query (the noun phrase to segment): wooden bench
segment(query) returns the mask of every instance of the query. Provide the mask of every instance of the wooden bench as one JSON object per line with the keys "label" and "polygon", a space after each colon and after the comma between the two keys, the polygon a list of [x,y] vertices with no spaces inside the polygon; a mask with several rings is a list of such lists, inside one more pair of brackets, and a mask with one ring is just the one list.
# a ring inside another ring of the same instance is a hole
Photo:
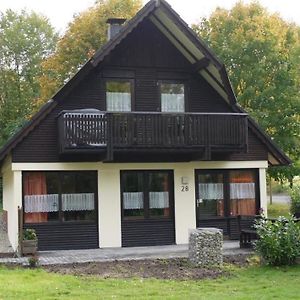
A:
{"label": "wooden bench", "polygon": [[250,248],[253,246],[252,241],[257,239],[256,229],[254,227],[255,220],[256,220],[262,217],[259,215],[251,215],[253,216],[245,215],[240,215],[237,217],[238,223],[238,227],[240,238],[240,248]]}

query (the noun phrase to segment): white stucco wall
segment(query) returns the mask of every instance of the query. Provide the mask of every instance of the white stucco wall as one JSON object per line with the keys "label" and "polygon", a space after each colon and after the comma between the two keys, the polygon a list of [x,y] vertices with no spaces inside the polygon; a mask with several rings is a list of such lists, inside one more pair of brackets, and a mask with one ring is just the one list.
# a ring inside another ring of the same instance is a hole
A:
{"label": "white stucco wall", "polygon": [[175,232],[176,244],[184,244],[188,242],[188,230],[196,228],[196,220],[195,197],[195,188],[194,169],[189,168],[185,165],[179,166],[174,170],[174,192],[175,222]]}
{"label": "white stucco wall", "polygon": [[259,180],[260,192],[260,196],[261,208],[262,208],[265,215],[266,217],[267,215],[267,191],[266,174],[266,168],[260,168],[259,171]]}
{"label": "white stucco wall", "polygon": [[117,182],[120,183],[120,173],[118,169],[105,169],[98,171],[98,194],[99,202],[98,200],[99,214],[99,247],[103,248],[108,247],[121,247],[121,209],[120,188],[120,184],[116,184]]}
{"label": "white stucco wall", "polygon": [[7,221],[8,237],[12,247],[16,251],[18,247],[18,225],[19,227],[18,218],[18,206],[22,206],[22,192],[21,171],[12,171],[10,159],[7,159],[4,164],[2,169],[3,183],[3,209],[7,211]]}
{"label": "white stucco wall", "polygon": [[[184,244],[188,242],[188,230],[196,227],[195,192],[195,169],[231,169],[254,168],[259,169],[259,176],[261,207],[266,211],[267,207],[266,186],[266,175],[267,161],[216,161],[206,162],[202,162],[164,163],[100,163],[14,163],[10,166],[13,172],[8,173],[6,180],[7,184],[6,190],[7,200],[5,206],[8,207],[10,217],[9,228],[11,242],[16,246],[17,238],[17,206],[22,204],[21,171],[33,171],[46,170],[51,171],[70,170],[96,170],[98,174],[99,239],[99,243],[102,248],[109,247],[121,247],[121,213],[120,170],[148,170],[146,169],[158,170],[165,169],[174,171],[174,181],[175,235],[177,244]],[[183,186],[189,188],[182,191]]]}

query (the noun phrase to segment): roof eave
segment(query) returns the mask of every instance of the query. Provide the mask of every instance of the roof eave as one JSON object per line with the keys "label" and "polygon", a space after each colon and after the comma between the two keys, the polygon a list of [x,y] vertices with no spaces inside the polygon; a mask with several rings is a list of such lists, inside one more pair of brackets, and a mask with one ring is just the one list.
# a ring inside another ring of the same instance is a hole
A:
{"label": "roof eave", "polygon": [[[258,125],[254,119],[249,116],[248,117],[248,121],[249,127],[260,140],[264,144],[265,144],[267,148],[272,155],[278,162],[277,166],[288,166],[292,164],[293,162],[280,148],[270,137],[270,136],[266,134],[262,128]],[[246,111],[238,105],[237,104],[232,107],[238,112],[246,113]]]}
{"label": "roof eave", "polygon": [[52,99],[47,102],[47,103],[43,105],[39,111],[34,115],[30,121],[29,121],[12,136],[5,144],[0,150],[0,168],[2,164],[7,155],[14,149],[19,142],[23,140],[48,113],[56,106],[57,102]]}

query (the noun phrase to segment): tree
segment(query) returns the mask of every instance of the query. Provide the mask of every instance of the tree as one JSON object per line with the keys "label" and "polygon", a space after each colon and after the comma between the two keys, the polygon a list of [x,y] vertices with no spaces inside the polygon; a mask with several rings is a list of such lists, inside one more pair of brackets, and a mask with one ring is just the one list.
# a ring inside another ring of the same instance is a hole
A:
{"label": "tree", "polygon": [[0,129],[0,145],[5,142],[10,135],[14,132],[32,111],[32,102],[40,96],[40,86],[37,79],[41,74],[41,61],[47,57],[54,49],[56,44],[57,36],[46,18],[35,13],[29,13],[22,11],[18,14],[8,9],[5,13],[0,13]]}
{"label": "tree", "polygon": [[[287,23],[276,14],[269,14],[266,9],[257,3],[245,4],[238,2],[231,10],[227,10],[219,8],[215,10],[208,19],[203,18],[199,24],[193,26],[194,30],[201,36],[224,62],[227,67],[229,75],[239,102],[258,122],[283,150],[296,160],[300,154],[300,91],[299,87],[300,81],[300,28],[294,24]],[[295,167],[282,169],[275,168],[271,171],[275,178],[291,179],[300,170]]]}
{"label": "tree", "polygon": [[74,19],[69,25],[65,35],[59,40],[56,52],[48,59],[43,64],[44,75],[40,78],[40,83],[42,87],[42,94],[40,100],[41,104],[46,101],[70,78],[77,72],[80,68],[107,40],[107,28],[106,19],[116,17],[128,19],[132,18],[140,8],[142,4],[141,0],[98,0],[94,6],[78,15]]}

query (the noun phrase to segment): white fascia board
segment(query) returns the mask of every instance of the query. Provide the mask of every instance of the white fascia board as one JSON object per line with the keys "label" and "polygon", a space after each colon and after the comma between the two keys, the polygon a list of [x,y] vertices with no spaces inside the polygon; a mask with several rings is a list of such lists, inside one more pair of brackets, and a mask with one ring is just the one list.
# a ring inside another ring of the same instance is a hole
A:
{"label": "white fascia board", "polygon": [[215,81],[205,70],[202,70],[199,72],[202,77],[204,77],[205,80],[219,93],[222,98],[229,103],[228,95],[227,94]]}
{"label": "white fascia board", "polygon": [[195,57],[199,60],[204,57],[204,55],[201,51],[201,50],[197,48],[194,44],[178,27],[173,21],[169,19],[167,15],[160,9],[159,9],[155,11],[155,15],[176,37],[178,39],[184,44]]}
{"label": "white fascia board", "polygon": [[201,169],[236,169],[259,168],[268,168],[268,161],[262,160],[257,161],[203,161],[181,162],[172,163],[168,162],[162,163],[116,163],[90,162],[86,163],[84,162],[62,163],[12,163],[12,171],[65,171],[63,170],[71,171],[94,170],[114,170],[119,169],[126,170],[141,170],[145,169],[154,170],[172,169],[176,168]]}
{"label": "white fascia board", "polygon": [[196,62],[194,58],[177,42],[169,33],[152,15],[150,18],[150,19],[154,24],[169,40],[185,57],[189,62],[193,64],[194,63]]}

